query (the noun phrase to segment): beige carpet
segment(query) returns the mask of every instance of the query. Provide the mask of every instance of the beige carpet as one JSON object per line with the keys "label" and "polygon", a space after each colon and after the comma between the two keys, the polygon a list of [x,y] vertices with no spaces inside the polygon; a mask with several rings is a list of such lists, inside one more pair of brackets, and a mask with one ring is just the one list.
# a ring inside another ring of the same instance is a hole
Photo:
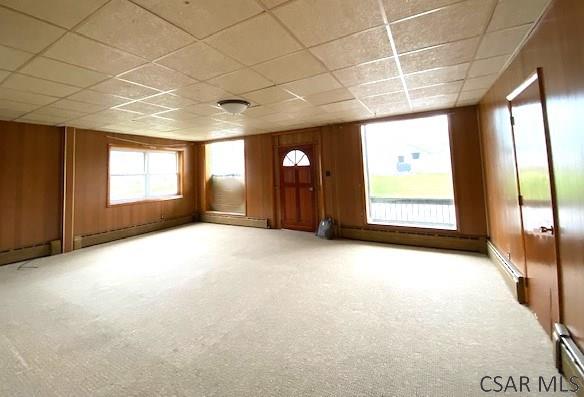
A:
{"label": "beige carpet", "polygon": [[479,387],[482,376],[554,376],[551,343],[527,309],[515,303],[494,266],[483,256],[347,241],[322,241],[308,233],[198,224],[34,261],[0,268],[0,396],[421,396],[486,396]]}

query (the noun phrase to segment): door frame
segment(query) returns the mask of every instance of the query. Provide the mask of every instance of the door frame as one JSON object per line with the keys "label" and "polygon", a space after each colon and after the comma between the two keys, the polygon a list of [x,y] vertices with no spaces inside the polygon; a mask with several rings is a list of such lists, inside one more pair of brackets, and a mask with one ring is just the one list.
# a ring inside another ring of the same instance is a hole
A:
{"label": "door frame", "polygon": [[282,197],[283,193],[282,184],[282,174],[281,170],[284,157],[289,151],[294,150],[309,151],[310,155],[309,159],[310,163],[313,188],[313,197],[314,229],[315,231],[319,220],[319,204],[320,187],[317,178],[319,170],[317,170],[319,153],[317,153],[317,144],[313,143],[301,143],[297,144],[293,144],[277,145],[277,169],[276,173],[278,181],[276,199],[278,202],[277,209],[278,207],[277,219],[279,228],[285,229],[282,222],[284,209],[282,205]]}
{"label": "door frame", "polygon": [[[517,200],[519,207],[520,221],[522,238],[523,252],[525,263],[525,274],[527,282],[527,288],[529,288],[529,268],[527,263],[527,259],[523,213],[521,202],[521,189],[519,177],[519,170],[517,158],[517,150],[512,106],[513,100],[533,84],[537,83],[539,91],[542,111],[544,130],[544,135],[548,164],[548,171],[550,186],[550,194],[554,227],[555,259],[556,257],[555,270],[555,286],[557,294],[557,307],[551,307],[552,312],[551,317],[558,322],[563,322],[563,317],[562,308],[563,308],[561,284],[561,263],[559,246],[560,240],[559,236],[561,232],[559,225],[559,220],[556,189],[549,127],[546,95],[544,81],[543,69],[539,67],[506,97],[510,120],[516,182],[516,186],[518,194]],[[529,300],[527,303],[529,307]]]}

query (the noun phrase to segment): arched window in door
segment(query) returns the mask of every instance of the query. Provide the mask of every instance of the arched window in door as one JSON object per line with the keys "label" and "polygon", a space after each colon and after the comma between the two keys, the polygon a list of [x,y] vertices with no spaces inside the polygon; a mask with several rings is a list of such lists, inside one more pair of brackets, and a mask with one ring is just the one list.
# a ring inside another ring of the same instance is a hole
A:
{"label": "arched window in door", "polygon": [[285,156],[283,162],[283,167],[304,166],[310,166],[310,161],[307,155],[303,151],[299,150],[290,150]]}

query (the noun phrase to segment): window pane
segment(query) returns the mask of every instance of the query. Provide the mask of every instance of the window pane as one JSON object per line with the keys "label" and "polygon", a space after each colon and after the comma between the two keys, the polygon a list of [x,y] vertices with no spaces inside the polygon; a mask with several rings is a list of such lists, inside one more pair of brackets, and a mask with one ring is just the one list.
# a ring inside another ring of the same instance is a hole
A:
{"label": "window pane", "polygon": [[223,176],[243,176],[245,168],[244,151],[244,140],[236,140],[234,141],[219,142],[208,144],[206,147],[206,152],[210,160],[210,175]]}
{"label": "window pane", "polygon": [[367,124],[363,130],[363,146],[366,175],[368,223],[447,229],[456,229],[456,224],[448,126],[448,117],[443,115],[438,116],[390,122]]}
{"label": "window pane", "polygon": [[161,196],[170,196],[178,194],[178,178],[177,174],[156,174],[149,176],[149,190],[148,195],[152,197]]}
{"label": "window pane", "polygon": [[145,198],[145,176],[110,176],[110,202],[127,201]]}
{"label": "window pane", "polygon": [[178,170],[177,152],[148,152],[148,172],[152,174],[165,174],[176,173]]}
{"label": "window pane", "polygon": [[119,175],[144,174],[144,153],[136,151],[112,150],[110,152],[110,164],[109,162],[110,175]]}

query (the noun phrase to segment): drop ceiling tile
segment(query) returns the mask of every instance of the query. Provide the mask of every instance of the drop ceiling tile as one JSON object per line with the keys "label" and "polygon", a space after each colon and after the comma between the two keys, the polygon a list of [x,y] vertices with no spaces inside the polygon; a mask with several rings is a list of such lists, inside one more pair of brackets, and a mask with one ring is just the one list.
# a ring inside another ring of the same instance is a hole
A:
{"label": "drop ceiling tile", "polygon": [[279,102],[290,99],[294,99],[294,96],[288,92],[284,90],[279,86],[275,86],[251,92],[246,93],[244,96],[245,98],[258,104],[263,105]]}
{"label": "drop ceiling tile", "polygon": [[286,114],[302,111],[306,111],[308,109],[313,107],[311,104],[301,99],[295,98],[297,99],[293,99],[269,105],[269,107],[277,113]]}
{"label": "drop ceiling tile", "polygon": [[335,80],[331,74],[328,73],[324,73],[319,75],[296,81],[282,85],[282,86],[298,96],[306,96],[339,88],[342,86]]}
{"label": "drop ceiling tile", "polygon": [[470,64],[468,62],[463,64],[428,70],[411,74],[405,76],[406,82],[408,89],[413,89],[460,80],[464,79]]}
{"label": "drop ceiling tile", "polygon": [[461,0],[383,0],[383,4],[389,21],[394,21],[433,10],[459,2]]}
{"label": "drop ceiling tile", "polygon": [[167,0],[163,1],[155,0],[134,0],[134,2],[144,7],[163,18],[180,27],[200,39],[210,35],[222,29],[242,21],[262,12],[262,8],[253,0],[198,0],[194,1],[174,0]]}
{"label": "drop ceiling tile", "polygon": [[185,110],[186,110],[200,116],[209,116],[223,112],[217,105],[214,101],[213,103],[198,103],[198,104],[186,107]]}
{"label": "drop ceiling tile", "polygon": [[457,97],[456,93],[449,95],[443,95],[431,97],[412,100],[412,106],[414,110],[418,111],[435,109],[442,108],[449,108],[454,107]]}
{"label": "drop ceiling tile", "polygon": [[479,45],[480,37],[467,39],[440,45],[400,55],[400,60],[403,71],[407,74],[435,68],[455,65],[471,61]]}
{"label": "drop ceiling tile", "polygon": [[138,99],[158,94],[159,91],[147,87],[116,79],[111,79],[94,86],[92,90],[108,94],[120,96],[125,98]]}
{"label": "drop ceiling tile", "polygon": [[213,48],[202,42],[197,42],[156,61],[155,62],[176,70],[200,80],[205,80],[240,69],[242,65],[236,61],[222,54]]}
{"label": "drop ceiling tile", "polygon": [[34,124],[51,125],[56,125],[64,123],[68,119],[61,116],[41,114],[35,113],[29,113],[16,120],[18,122],[22,122]]}
{"label": "drop ceiling tile", "polygon": [[54,102],[59,98],[46,95],[38,94],[0,87],[0,99],[10,100],[11,101],[25,103],[29,104],[44,105]]}
{"label": "drop ceiling tile", "polygon": [[315,106],[353,99],[355,97],[345,88],[340,88],[329,91],[327,91],[303,97],[305,100]]}
{"label": "drop ceiling tile", "polygon": [[109,0],[53,0],[49,1],[29,0],[0,0],[0,4],[55,24],[67,28],[71,28],[88,16],[98,8]]}
{"label": "drop ceiling tile", "polygon": [[253,69],[272,81],[277,84],[280,84],[313,76],[327,71],[324,67],[310,52],[304,50],[263,63],[254,66]]}
{"label": "drop ceiling tile", "polygon": [[[178,109],[174,110],[167,111],[163,113],[160,113],[156,116],[167,118],[173,120],[180,120],[184,121],[187,120],[192,120],[196,119],[201,116],[190,111],[183,109]],[[215,108],[215,112],[219,111]],[[181,128],[180,126],[176,128]]]}
{"label": "drop ceiling tile", "polygon": [[431,97],[445,95],[458,94],[462,87],[464,82],[462,80],[459,81],[431,86],[418,89],[409,90],[409,94],[411,99],[415,100],[427,97]]}
{"label": "drop ceiling tile", "polygon": [[15,110],[5,109],[0,106],[0,120],[6,120],[11,121],[17,119],[27,113],[28,112]]}
{"label": "drop ceiling tile", "polygon": [[196,83],[196,81],[180,73],[162,66],[154,64],[147,64],[136,69],[118,76],[119,79],[127,80],[136,83],[160,90],[166,91],[189,85]]}
{"label": "drop ceiling tile", "polygon": [[95,13],[76,30],[81,34],[133,54],[152,60],[193,42],[194,38],[190,35],[140,7],[126,0],[113,0]]}
{"label": "drop ceiling tile", "polygon": [[87,113],[92,113],[97,112],[103,110],[110,105],[97,104],[93,104],[67,99],[63,99],[51,104],[51,107]]}
{"label": "drop ceiling tile", "polygon": [[181,108],[189,106],[195,103],[191,100],[175,95],[171,93],[165,93],[146,99],[145,102],[171,108]]}
{"label": "drop ceiling tile", "polygon": [[36,78],[15,73],[14,73],[2,83],[3,87],[46,95],[57,97],[62,97],[70,95],[80,90],[78,87],[71,86]]}
{"label": "drop ceiling tile", "polygon": [[497,73],[501,70],[509,58],[508,54],[491,58],[476,60],[472,63],[470,68],[468,78],[477,77],[490,74]]}
{"label": "drop ceiling tile", "polygon": [[115,106],[131,101],[131,98],[123,98],[116,96],[95,91],[89,90],[84,90],[68,97],[67,99],[69,99],[90,104],[101,105],[109,107]]}
{"label": "drop ceiling tile", "polygon": [[356,111],[366,110],[360,101],[356,99],[352,99],[350,100],[344,101],[323,105],[319,106],[319,108],[327,112],[345,112],[349,111],[358,110]]}
{"label": "drop ceiling tile", "polygon": [[251,69],[242,69],[210,80],[209,83],[217,86],[225,90],[235,94],[239,94],[267,87],[273,84],[272,83]]}
{"label": "drop ceiling tile", "polygon": [[72,33],[68,33],[61,39],[54,44],[44,55],[44,56],[104,73],[115,75],[145,63],[147,62],[142,59]]}
{"label": "drop ceiling tile", "polygon": [[404,96],[402,101],[389,102],[385,103],[381,103],[373,105],[368,105],[369,109],[374,113],[375,117],[377,117],[393,115],[409,113],[411,112],[410,106]]}
{"label": "drop ceiling tile", "polygon": [[20,73],[36,77],[66,84],[83,88],[96,84],[109,78],[108,75],[51,59],[42,57],[37,57],[20,70]]}
{"label": "drop ceiling tile", "polygon": [[499,0],[498,4],[495,11],[488,28],[488,31],[493,31],[526,24],[533,22],[541,15],[550,0]]}
{"label": "drop ceiling tile", "polygon": [[391,93],[374,96],[363,98],[362,101],[364,104],[372,110],[384,106],[394,103],[402,103],[407,102],[407,98],[404,92]]}
{"label": "drop ceiling tile", "polygon": [[228,94],[222,89],[205,83],[199,83],[179,89],[174,92],[180,96],[200,102],[216,102],[221,99]]}
{"label": "drop ceiling tile", "polygon": [[111,124],[119,122],[129,121],[135,119],[141,115],[138,113],[119,110],[113,109],[106,110],[76,119],[80,121],[89,122],[100,123]]}
{"label": "drop ceiling tile", "polygon": [[0,70],[0,82],[5,79],[8,75],[10,75],[11,72],[3,70]]}
{"label": "drop ceiling tile", "polygon": [[474,102],[478,103],[483,96],[484,96],[487,91],[486,89],[475,89],[477,90],[473,90],[465,91],[461,92],[459,98],[459,102]]}
{"label": "drop ceiling tile", "polygon": [[207,43],[228,55],[247,65],[252,65],[285,55],[301,49],[300,44],[296,42],[290,34],[273,19],[269,14],[264,13],[259,15],[220,32],[205,40]]}
{"label": "drop ceiling tile", "polygon": [[159,106],[140,101],[134,102],[117,107],[117,109],[135,112],[143,114],[150,115],[157,113],[169,111],[169,108]]}
{"label": "drop ceiling tile", "polygon": [[268,8],[269,9],[273,8],[285,3],[290,0],[260,0],[264,6]]}
{"label": "drop ceiling tile", "polygon": [[402,91],[404,87],[400,78],[391,78],[393,79],[382,80],[370,83],[363,84],[351,87],[348,89],[357,97],[364,97],[388,93]]}
{"label": "drop ceiling tile", "polygon": [[378,59],[392,56],[392,52],[385,27],[380,27],[365,31],[312,48],[311,52],[321,60],[331,70],[338,69],[367,62]]}
{"label": "drop ceiling tile", "polygon": [[30,112],[38,108],[42,105],[17,102],[5,99],[0,98],[0,110],[8,110],[16,112],[22,114]]}
{"label": "drop ceiling tile", "polygon": [[[31,114],[50,116],[57,118],[59,118],[64,120],[68,120],[80,117],[85,115],[89,112],[85,111],[79,111],[59,108],[52,105],[50,106],[44,107],[37,110]],[[31,115],[29,114],[27,117]]]}
{"label": "drop ceiling tile", "polygon": [[249,117],[255,118],[265,116],[271,114],[273,114],[277,111],[267,106],[253,106],[255,107],[251,107],[245,111],[245,115]]}
{"label": "drop ceiling tile", "polygon": [[35,55],[23,51],[7,47],[0,45],[0,69],[8,70],[13,71],[22,65],[27,61]]}
{"label": "drop ceiling tile", "polygon": [[65,33],[65,30],[22,14],[13,11],[5,8],[0,8],[0,44],[31,52],[38,52],[45,48],[56,40]]}
{"label": "drop ceiling tile", "polygon": [[394,23],[390,25],[395,39],[397,51],[402,53],[435,45],[464,39],[480,35],[484,30],[487,24],[496,0],[467,0],[436,11],[413,18]]}
{"label": "drop ceiling tile", "polygon": [[354,0],[296,0],[274,10],[274,15],[285,24],[304,45],[312,46],[371,28],[383,24],[383,17],[377,0],[360,0],[357,6]]}
{"label": "drop ceiling tile", "polygon": [[488,33],[485,35],[477,53],[477,58],[487,58],[499,55],[509,54],[513,53],[531,29],[532,25],[526,25],[517,27],[493,32]]}
{"label": "drop ceiling tile", "polygon": [[464,91],[468,91],[478,89],[486,89],[490,87],[494,83],[497,78],[497,74],[490,75],[469,79],[466,80],[462,89]]}
{"label": "drop ceiling tile", "polygon": [[352,86],[380,80],[385,80],[393,77],[397,77],[399,73],[394,57],[389,57],[334,71],[333,73],[338,80],[345,86]]}

